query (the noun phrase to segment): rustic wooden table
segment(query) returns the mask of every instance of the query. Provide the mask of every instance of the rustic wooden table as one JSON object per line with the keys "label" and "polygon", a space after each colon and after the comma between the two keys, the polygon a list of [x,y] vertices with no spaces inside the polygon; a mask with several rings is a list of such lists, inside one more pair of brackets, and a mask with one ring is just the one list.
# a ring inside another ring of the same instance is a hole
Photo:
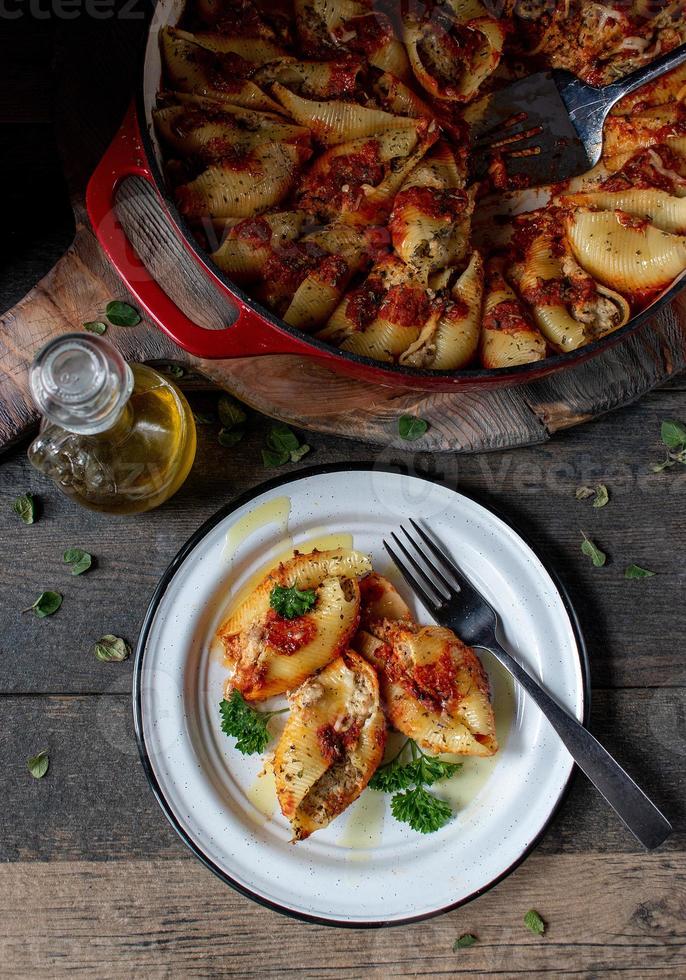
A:
{"label": "rustic wooden table", "polygon": [[[662,418],[685,415],[683,380],[651,394],[635,406],[564,434],[548,446],[466,458],[392,453],[386,457],[432,473],[501,508],[528,532],[534,545],[557,566],[578,608],[591,656],[593,690],[591,728],[641,781],[674,821],[676,833],[657,853],[645,854],[580,774],[542,842],[516,873],[471,905],[426,923],[378,931],[333,930],[295,922],[251,903],[220,883],[192,857],[170,828],[146,784],[134,741],[130,693],[132,663],[100,664],[89,651],[93,640],[111,631],[133,642],[156,581],[182,542],[219,506],[266,477],[259,456],[268,421],[253,415],[247,439],[232,451],[216,445],[216,429],[202,425],[197,462],[186,485],[171,502],[147,516],[108,518],[75,507],[30,467],[20,446],[0,463],[2,633],[0,637],[1,747],[5,815],[0,841],[0,955],[8,976],[63,975],[77,970],[96,976],[210,976],[396,977],[506,974],[599,975],[610,970],[637,977],[685,974],[686,882],[684,775],[686,768],[686,673],[683,656],[686,473],[649,474],[647,465],[660,456],[658,427]],[[310,435],[313,463],[373,458],[369,446]],[[64,605],[54,617],[42,621],[20,613],[43,588],[63,591]],[[72,579],[61,562],[62,551],[75,544],[97,555],[97,566],[85,576]],[[36,525],[26,528],[10,510],[13,497],[28,490],[41,497],[42,516]],[[605,481],[612,499],[602,511],[573,499],[578,484]],[[582,527],[612,556],[607,567],[595,570],[579,551]],[[26,758],[45,747],[50,750],[50,773],[38,782],[27,773]],[[525,930],[521,917],[533,906],[550,922],[547,935],[539,940]],[[659,573],[649,581],[625,581],[622,568],[632,560]],[[454,954],[451,943],[464,931],[479,935],[480,944]]]}
{"label": "rustic wooden table", "polygon": [[[498,454],[456,457],[384,451],[384,461],[397,460],[495,504],[522,526],[540,552],[557,566],[577,606],[590,650],[593,686],[591,728],[640,780],[674,822],[675,834],[658,852],[645,855],[581,775],[536,850],[514,874],[469,906],[422,924],[385,930],[339,930],[302,924],[257,906],[220,883],[191,856],[168,825],[146,784],[134,743],[130,696],[132,662],[102,665],[90,653],[92,641],[110,631],[134,641],[155,582],[184,540],[220,505],[266,477],[259,454],[269,422],[253,414],[246,440],[232,451],[218,446],[214,427],[201,426],[198,459],[189,480],[174,499],[151,515],[113,519],[79,510],[29,467],[21,445],[0,460],[0,623],[0,753],[5,813],[0,834],[0,968],[6,977],[62,976],[76,972],[99,977],[146,976],[364,977],[567,975],[684,976],[686,972],[686,883],[684,775],[686,768],[686,669],[683,656],[686,471],[650,474],[649,464],[660,457],[659,424],[666,417],[686,418],[686,381],[678,379],[629,408],[558,436],[548,445]],[[7,307],[46,270],[69,234],[50,135],[52,23],[24,22],[1,71],[0,118],[15,127],[6,131],[3,166],[24,195],[11,195],[13,248],[1,290]],[[314,434],[308,463],[372,459],[373,448]],[[77,544],[97,556],[96,568],[81,578],[70,578],[61,561],[63,550]],[[20,613],[42,589],[63,591],[63,608],[44,621]],[[26,528],[11,511],[11,501],[26,490],[41,498],[41,520]],[[612,501],[601,511],[573,499],[577,485],[606,482]],[[579,551],[583,527],[611,556],[607,567],[595,570]],[[45,747],[50,751],[50,773],[38,782],[27,773],[26,758]],[[545,938],[537,939],[523,927],[522,916],[532,906],[550,923]],[[656,577],[639,583],[623,579],[623,566],[633,561],[657,571]],[[99,75],[87,44],[83,56],[101,92],[115,87],[108,74]],[[453,941],[467,931],[480,937],[477,946],[453,953]],[[0,40],[9,42],[9,28],[0,24]],[[85,136],[82,165],[91,165]],[[53,189],[36,200],[34,186]]]}

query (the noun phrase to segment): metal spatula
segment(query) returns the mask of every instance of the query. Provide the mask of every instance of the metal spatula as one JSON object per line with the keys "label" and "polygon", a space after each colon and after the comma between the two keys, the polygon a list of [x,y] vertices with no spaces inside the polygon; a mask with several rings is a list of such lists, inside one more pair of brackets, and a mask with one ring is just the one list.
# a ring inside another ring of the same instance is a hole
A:
{"label": "metal spatula", "polygon": [[567,71],[557,69],[533,74],[487,96],[484,109],[473,122],[475,177],[483,177],[494,154],[499,154],[511,186],[534,186],[561,181],[585,172],[600,161],[603,139],[603,127],[607,114],[619,99],[686,61],[686,43],[615,82],[601,88],[586,84]]}

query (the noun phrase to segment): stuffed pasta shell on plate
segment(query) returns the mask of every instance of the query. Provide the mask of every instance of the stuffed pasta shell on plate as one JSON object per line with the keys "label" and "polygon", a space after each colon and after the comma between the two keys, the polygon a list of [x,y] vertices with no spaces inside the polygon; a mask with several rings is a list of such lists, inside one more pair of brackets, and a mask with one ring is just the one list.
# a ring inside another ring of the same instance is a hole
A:
{"label": "stuffed pasta shell on plate", "polygon": [[278,799],[283,814],[291,823],[295,840],[303,840],[315,831],[325,827],[360,795],[383,757],[386,734],[386,722],[380,704],[378,680],[374,669],[361,657],[349,649],[318,673],[307,680],[291,695],[291,714],[276,748],[273,765]]}
{"label": "stuffed pasta shell on plate", "polygon": [[[560,702],[582,719],[586,702],[583,642],[559,588],[526,542],[490,510],[444,485],[362,463],[300,470],[290,481],[270,482],[223,508],[190,539],[155,591],[138,646],[134,685],[135,722],[146,773],[168,818],[198,856],[225,881],[272,908],[314,921],[359,926],[408,921],[454,907],[489,887],[525,856],[561,801],[574,764],[531,700],[514,688],[511,678],[486,651],[476,656],[452,634],[434,626],[410,589],[395,585],[382,542],[406,519],[421,517],[499,609],[508,644]],[[329,614],[328,588],[339,602],[335,624]]]}
{"label": "stuffed pasta shell on plate", "polygon": [[492,756],[498,748],[488,677],[476,654],[450,630],[439,626],[420,626],[412,621],[409,610],[392,584],[378,575],[373,575],[363,587],[362,627],[354,642],[358,651],[377,668],[389,721],[396,729],[415,741],[419,747],[431,754],[449,753],[482,756]]}
{"label": "stuffed pasta shell on plate", "polygon": [[325,666],[345,650],[359,623],[360,607],[359,577],[371,571],[370,559],[358,552],[340,550],[296,555],[293,559],[278,566],[222,624],[218,632],[226,660],[233,670],[227,686],[241,692],[247,700],[262,700],[295,688],[315,671]]}

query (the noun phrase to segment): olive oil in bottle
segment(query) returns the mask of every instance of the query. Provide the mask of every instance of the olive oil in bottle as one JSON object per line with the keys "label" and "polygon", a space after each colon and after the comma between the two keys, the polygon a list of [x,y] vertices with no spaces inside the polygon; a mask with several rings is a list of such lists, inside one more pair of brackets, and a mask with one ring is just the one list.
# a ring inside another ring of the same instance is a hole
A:
{"label": "olive oil in bottle", "polygon": [[141,364],[128,365],[114,348],[98,337],[73,332],[51,341],[37,356],[29,374],[33,396],[44,417],[40,433],[28,449],[29,460],[40,471],[53,479],[60,490],[83,506],[107,513],[134,513],[148,510],[164,502],[180,488],[192,467],[196,448],[195,421],[186,399],[173,383],[152,368]]}

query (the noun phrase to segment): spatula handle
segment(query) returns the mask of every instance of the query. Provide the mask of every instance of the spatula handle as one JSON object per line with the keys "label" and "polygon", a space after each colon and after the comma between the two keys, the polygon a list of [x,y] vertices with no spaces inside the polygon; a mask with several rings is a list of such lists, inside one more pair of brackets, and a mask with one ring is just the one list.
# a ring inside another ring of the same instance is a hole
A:
{"label": "spatula handle", "polygon": [[653,81],[669,71],[686,62],[686,44],[682,44],[671,51],[664,54],[647,64],[637,69],[618,81],[604,87],[603,92],[608,99],[608,108],[615,104],[618,100],[646,84]]}

